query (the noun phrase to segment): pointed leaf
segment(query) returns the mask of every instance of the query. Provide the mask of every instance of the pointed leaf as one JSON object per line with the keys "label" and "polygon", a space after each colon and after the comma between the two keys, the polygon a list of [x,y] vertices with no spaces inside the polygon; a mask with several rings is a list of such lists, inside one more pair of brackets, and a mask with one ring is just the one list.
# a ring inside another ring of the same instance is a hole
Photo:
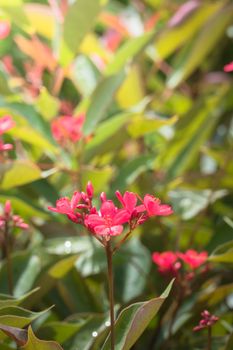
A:
{"label": "pointed leaf", "polygon": [[123,81],[125,76],[123,71],[115,75],[110,76],[106,78],[101,82],[99,84],[90,98],[91,103],[87,112],[86,118],[84,126],[84,130],[85,136],[93,132],[100,120],[104,118],[107,109],[110,105],[117,90]]}
{"label": "pointed leaf", "polygon": [[61,49],[60,60],[63,65],[67,65],[71,62],[79,47],[86,34],[90,31],[99,12],[101,8],[101,0],[76,0],[69,8],[67,13],[65,17],[64,28],[64,35],[63,40],[61,45]]}
{"label": "pointed leaf", "polygon": [[[150,301],[136,303],[129,306],[122,311],[119,316],[116,322],[115,327],[115,350],[129,350],[135,343],[144,331],[150,322],[157,313],[166,298],[169,294],[172,287],[173,280],[169,285],[165,291],[160,297],[149,300]],[[110,350],[110,338],[109,335],[102,349],[103,350]]]}
{"label": "pointed leaf", "polygon": [[28,340],[26,344],[22,348],[22,349],[27,350],[62,350],[62,347],[57,343],[53,341],[46,341],[38,339],[34,334],[32,330],[31,325],[28,330]]}

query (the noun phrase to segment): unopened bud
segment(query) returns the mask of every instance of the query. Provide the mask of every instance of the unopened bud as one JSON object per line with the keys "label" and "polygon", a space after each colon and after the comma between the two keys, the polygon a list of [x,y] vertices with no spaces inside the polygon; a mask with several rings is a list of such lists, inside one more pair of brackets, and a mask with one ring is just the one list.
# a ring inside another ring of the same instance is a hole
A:
{"label": "unopened bud", "polygon": [[92,184],[91,181],[89,181],[86,187],[86,191],[89,198],[92,198],[93,197],[94,189]]}

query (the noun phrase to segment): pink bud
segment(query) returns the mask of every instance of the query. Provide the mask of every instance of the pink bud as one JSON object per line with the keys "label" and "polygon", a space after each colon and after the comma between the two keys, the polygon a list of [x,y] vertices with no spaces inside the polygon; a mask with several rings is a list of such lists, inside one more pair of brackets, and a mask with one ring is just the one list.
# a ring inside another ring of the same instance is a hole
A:
{"label": "pink bud", "polygon": [[5,204],[5,206],[4,211],[6,216],[9,216],[11,212],[12,208],[11,209],[11,204],[10,200],[7,200]]}
{"label": "pink bud", "polygon": [[106,200],[107,201],[106,193],[104,192],[103,191],[100,195],[100,198],[103,204]]}
{"label": "pink bud", "polygon": [[92,181],[89,181],[86,188],[86,191],[89,198],[92,198],[94,193],[94,188],[91,182]]}

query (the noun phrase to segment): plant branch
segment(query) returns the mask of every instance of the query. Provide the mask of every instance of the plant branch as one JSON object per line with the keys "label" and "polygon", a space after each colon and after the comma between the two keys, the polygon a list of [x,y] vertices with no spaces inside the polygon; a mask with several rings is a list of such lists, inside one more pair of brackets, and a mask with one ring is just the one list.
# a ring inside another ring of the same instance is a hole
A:
{"label": "plant branch", "polygon": [[5,247],[5,254],[6,262],[7,274],[8,286],[8,290],[10,295],[13,295],[13,275],[12,268],[11,251],[10,247],[9,230],[8,223],[6,220],[5,225],[5,233],[4,231],[5,239],[5,243],[4,241]]}
{"label": "plant branch", "polygon": [[114,350],[115,346],[115,341],[114,322],[114,292],[113,285],[114,287],[113,278],[113,271],[112,260],[113,252],[111,246],[111,242],[109,239],[106,243],[105,250],[106,248],[106,253],[108,269],[108,284],[109,292],[110,312],[110,330],[111,346],[111,350]]}

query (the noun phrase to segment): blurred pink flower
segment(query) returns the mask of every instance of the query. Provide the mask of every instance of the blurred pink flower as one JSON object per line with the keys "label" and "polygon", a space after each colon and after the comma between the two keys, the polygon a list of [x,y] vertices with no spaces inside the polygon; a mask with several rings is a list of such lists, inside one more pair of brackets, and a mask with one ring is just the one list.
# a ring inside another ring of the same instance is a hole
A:
{"label": "blurred pink flower", "polygon": [[233,61],[228,64],[224,66],[224,71],[227,72],[232,72],[233,70]]}
{"label": "blurred pink flower", "polygon": [[193,269],[195,269],[202,265],[204,263],[205,263],[208,257],[208,253],[204,251],[200,253],[194,250],[188,250],[184,253],[177,253],[179,258],[182,260]]}
{"label": "blurred pink flower", "polygon": [[159,272],[163,274],[170,274],[174,276],[176,275],[178,270],[181,268],[181,264],[178,260],[177,254],[171,251],[167,251],[162,253],[154,252],[152,255],[152,260],[158,267]]}
{"label": "blurred pink flower", "polygon": [[71,141],[71,142],[75,143],[81,139],[83,135],[82,130],[85,118],[84,114],[81,114],[77,116],[62,116],[56,119],[52,122],[52,126],[51,128],[54,139],[58,142],[63,145],[67,143],[67,141]]}
{"label": "blurred pink flower", "polygon": [[10,115],[6,115],[0,118],[0,135],[1,135],[15,126],[15,123]]}
{"label": "blurred pink flower", "polygon": [[29,225],[25,223],[23,219],[18,215],[13,215],[12,210],[12,206],[10,200],[7,200],[4,207],[2,215],[0,215],[0,229],[4,230],[6,223],[8,223],[8,226],[14,227],[18,227],[25,230],[29,228]]}
{"label": "blurred pink flower", "polygon": [[171,207],[172,206],[160,204],[161,202],[159,199],[151,195],[148,194],[144,196],[143,203],[147,212],[148,216],[167,216],[172,214],[173,212],[173,211]]}
{"label": "blurred pink flower", "polygon": [[0,40],[2,40],[6,38],[10,33],[11,27],[9,22],[5,20],[0,20]]}
{"label": "blurred pink flower", "polygon": [[[0,118],[0,136],[15,126],[15,123],[10,115],[6,115]],[[0,138],[0,152],[7,151],[13,149],[13,145],[11,144],[4,144],[4,143]]]}

